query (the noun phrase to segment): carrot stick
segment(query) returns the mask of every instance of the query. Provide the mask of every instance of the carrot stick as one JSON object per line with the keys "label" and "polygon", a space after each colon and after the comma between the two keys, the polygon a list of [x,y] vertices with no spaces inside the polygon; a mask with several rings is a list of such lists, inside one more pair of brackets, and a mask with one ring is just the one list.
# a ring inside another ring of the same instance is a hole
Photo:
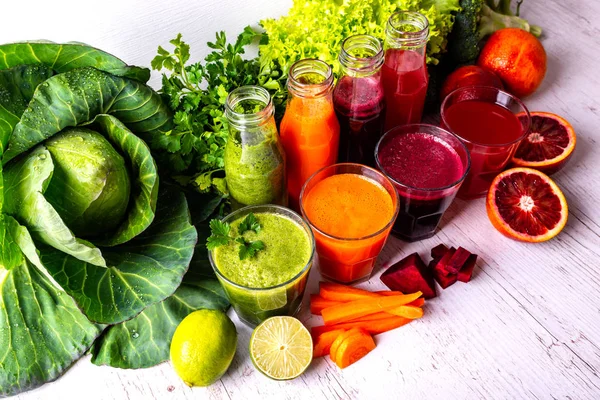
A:
{"label": "carrot stick", "polygon": [[402,292],[396,291],[391,291],[387,290],[389,291],[377,291],[373,293],[375,293],[382,296],[390,296],[395,295],[402,294]]}
{"label": "carrot stick", "polygon": [[[316,315],[321,315],[323,309],[329,307],[343,303],[337,302],[325,299],[318,295],[312,294],[310,296],[310,306],[311,314]],[[422,307],[425,301],[422,297],[406,305],[409,306]],[[387,314],[388,318],[391,315]]]}
{"label": "carrot stick", "polygon": [[425,303],[425,299],[422,297],[412,302],[407,304],[408,305],[414,306],[417,307],[422,307]]}
{"label": "carrot stick", "polygon": [[335,362],[341,369],[345,368],[359,360],[365,356],[376,347],[374,340],[370,334],[361,329],[357,329],[357,333],[350,335],[342,341],[342,342],[337,348],[335,356]]}
{"label": "carrot stick", "polygon": [[340,304],[341,303],[325,299],[319,295],[311,294],[310,297],[310,306],[311,314],[320,315],[323,309],[329,307]]}
{"label": "carrot stick", "polygon": [[[330,282],[320,282],[320,296],[326,299],[340,302],[344,302],[368,298],[375,298],[381,296],[381,294],[353,287]],[[401,295],[401,292],[393,292],[387,291],[387,293],[392,293],[395,295]]]}
{"label": "carrot stick", "polygon": [[407,306],[401,306],[397,308],[388,310],[388,311],[371,314],[349,321],[350,322],[355,322],[370,321],[384,319],[389,318],[395,316],[403,317],[411,320],[421,318],[423,314],[423,310],[419,307]]}
{"label": "carrot stick", "polygon": [[330,349],[336,338],[346,331],[341,329],[339,330],[335,330],[323,333],[316,338],[314,342],[313,356],[314,358],[321,357],[325,355],[330,353]]}
{"label": "carrot stick", "polygon": [[344,322],[377,312],[384,311],[404,305],[413,301],[421,297],[422,293],[421,291],[415,293],[404,295],[400,295],[372,298],[352,301],[347,303],[341,304],[326,308],[322,310],[322,315],[325,325],[331,325]]}
{"label": "carrot stick", "polygon": [[423,312],[422,308],[409,305],[404,305],[406,306],[401,306],[396,308],[390,309],[386,311],[387,313],[399,316],[410,319],[418,319],[423,316]]}
{"label": "carrot stick", "polygon": [[373,321],[363,321],[349,322],[333,325],[318,326],[311,328],[312,337],[316,337],[325,332],[342,329],[348,330],[354,328],[361,328],[373,335],[379,334],[402,326],[412,321],[412,320],[405,318],[396,316],[392,316],[387,318]]}

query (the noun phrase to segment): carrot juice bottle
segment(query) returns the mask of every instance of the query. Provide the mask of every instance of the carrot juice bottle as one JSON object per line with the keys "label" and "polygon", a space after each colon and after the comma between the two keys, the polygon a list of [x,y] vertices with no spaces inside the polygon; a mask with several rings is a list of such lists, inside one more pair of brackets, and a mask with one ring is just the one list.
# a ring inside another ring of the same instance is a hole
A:
{"label": "carrot juice bottle", "polygon": [[286,154],[287,164],[287,184],[290,207],[298,211],[300,193],[303,185],[312,174],[324,167],[334,164],[337,160],[340,130],[340,126],[335,114],[332,97],[334,77],[329,65],[322,61],[314,59],[306,59],[297,62],[290,68],[287,85],[289,94],[286,111],[282,120],[280,130],[280,139]]}

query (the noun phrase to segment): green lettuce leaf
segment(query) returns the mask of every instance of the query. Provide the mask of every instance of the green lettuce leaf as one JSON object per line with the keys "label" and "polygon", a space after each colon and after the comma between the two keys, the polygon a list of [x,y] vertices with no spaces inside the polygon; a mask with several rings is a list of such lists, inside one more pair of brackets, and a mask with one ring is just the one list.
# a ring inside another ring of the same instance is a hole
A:
{"label": "green lettuce leaf", "polygon": [[92,362],[97,365],[107,365],[120,368],[147,368],[168,360],[171,340],[177,326],[188,314],[199,309],[218,309],[224,311],[228,310],[229,304],[221,285],[216,279],[206,280],[192,284],[188,284],[184,282],[173,295],[162,302],[148,307],[140,314],[132,319],[111,327],[95,342],[91,350],[92,354]]}
{"label": "green lettuce leaf", "polygon": [[93,67],[107,72],[113,75],[127,77],[145,83],[150,79],[150,71],[146,68],[129,66],[115,56],[84,44],[76,43],[60,44],[44,41],[38,42],[25,42],[0,45],[0,70],[10,68],[17,65],[30,64],[44,64],[60,74],[76,68]]}
{"label": "green lettuce leaf", "polygon": [[5,70],[0,70],[0,154],[3,154],[10,138],[13,130],[30,101],[37,86],[54,74],[50,68],[44,65],[22,65]]}
{"label": "green lettuce leaf", "polygon": [[342,0],[338,1],[324,0],[294,0],[293,6],[287,15],[279,18],[262,20],[260,24],[265,29],[267,38],[260,46],[260,57],[262,65],[267,65],[273,61],[278,62],[286,73],[295,61],[305,58],[318,58],[332,65],[335,75],[339,73],[338,54],[344,39],[355,34],[370,34],[382,40],[385,38],[385,26],[390,14],[403,10],[418,11],[428,18],[430,25],[430,37],[427,50],[428,63],[437,64],[446,47],[447,37],[452,28],[454,17],[452,13],[460,8],[457,0]]}
{"label": "green lettuce leaf", "polygon": [[110,114],[122,122],[126,127],[148,143],[165,134],[172,126],[171,113],[158,94],[146,85],[136,81],[112,75],[93,68],[80,68],[50,77],[39,86],[14,129],[3,158],[3,164],[66,128],[89,123],[97,114]]}
{"label": "green lettuce leaf", "polygon": [[75,237],[54,208],[44,197],[44,192],[53,172],[54,167],[50,152],[43,146],[39,146],[22,159],[5,167],[4,176],[5,185],[4,194],[5,202],[3,212],[12,216],[22,224],[28,227],[32,235],[39,240],[82,261],[101,267],[106,267],[106,262],[98,248],[89,242]]}
{"label": "green lettuce leaf", "polygon": [[[28,259],[23,259],[21,264],[10,270],[0,267],[0,395],[6,396],[37,387],[45,382],[55,379],[76,360],[83,355],[102,331],[103,327],[92,323],[82,314],[77,305],[49,276],[45,270],[41,269]],[[24,253],[33,254],[36,259],[34,245],[25,228],[19,225],[19,242],[24,248]],[[13,219],[11,225],[19,224]]]}
{"label": "green lettuce leaf", "polygon": [[126,154],[130,162],[130,172],[135,181],[132,186],[134,189],[131,194],[130,201],[130,208],[127,218],[119,227],[116,232],[110,234],[106,239],[94,242],[102,246],[113,246],[127,242],[141,233],[153,222],[158,193],[158,173],[156,164],[146,143],[132,133],[115,117],[108,115],[97,115],[91,126],[98,127],[97,131],[105,135],[115,148],[119,149],[122,154]]}
{"label": "green lettuce leaf", "polygon": [[102,248],[102,253],[107,263],[107,268],[99,267],[79,260],[52,247],[38,244],[41,261],[53,277],[68,294],[72,296],[89,319],[98,323],[115,324],[131,318],[150,305],[163,300],[172,294],[181,283],[183,275],[187,271],[197,240],[196,229],[190,224],[189,213],[185,197],[180,191],[162,190],[160,194],[154,222],[149,228],[132,240],[119,246]]}

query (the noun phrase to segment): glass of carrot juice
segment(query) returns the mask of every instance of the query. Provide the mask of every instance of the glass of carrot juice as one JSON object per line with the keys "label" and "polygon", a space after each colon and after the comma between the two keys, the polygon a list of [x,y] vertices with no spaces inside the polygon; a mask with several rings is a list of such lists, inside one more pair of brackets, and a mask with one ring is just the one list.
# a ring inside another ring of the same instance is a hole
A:
{"label": "glass of carrot juice", "polygon": [[300,206],[302,214],[312,228],[315,238],[319,269],[324,278],[347,284],[370,278],[378,257],[386,242],[399,211],[399,203],[395,187],[390,180],[377,170],[360,164],[342,163],[322,168],[309,178],[303,187],[300,197]]}

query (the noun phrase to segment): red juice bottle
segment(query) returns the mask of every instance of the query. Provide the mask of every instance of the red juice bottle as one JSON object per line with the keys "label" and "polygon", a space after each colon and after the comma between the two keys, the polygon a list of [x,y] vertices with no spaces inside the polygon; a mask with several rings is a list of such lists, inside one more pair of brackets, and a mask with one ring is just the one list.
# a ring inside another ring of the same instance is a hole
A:
{"label": "red juice bottle", "polygon": [[428,74],[426,66],[426,46],[429,35],[429,24],[427,18],[418,12],[401,11],[391,15],[386,25],[385,60],[382,70],[383,83],[387,107],[385,126],[386,131],[401,125],[416,123],[421,121],[428,83]]}
{"label": "red juice bottle", "polygon": [[340,126],[339,162],[350,162],[375,166],[374,153],[375,147],[383,132],[385,117],[385,101],[383,87],[381,80],[381,68],[384,58],[383,49],[379,40],[372,36],[366,35],[356,35],[348,37],[343,43],[339,58],[342,73],[334,91],[334,106]]}

